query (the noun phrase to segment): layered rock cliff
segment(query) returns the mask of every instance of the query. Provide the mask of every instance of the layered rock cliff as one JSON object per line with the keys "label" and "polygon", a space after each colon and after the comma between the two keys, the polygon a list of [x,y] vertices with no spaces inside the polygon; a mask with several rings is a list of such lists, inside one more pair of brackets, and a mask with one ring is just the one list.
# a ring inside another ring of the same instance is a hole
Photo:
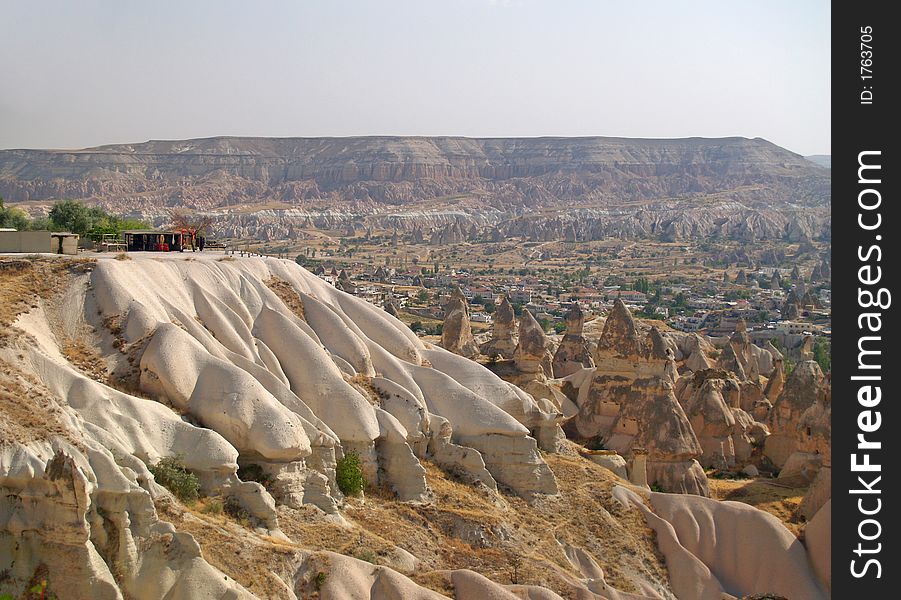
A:
{"label": "layered rock cliff", "polygon": [[[442,227],[460,221],[463,236],[471,225],[490,226],[538,208],[566,206],[569,211],[582,207],[594,220],[574,229],[562,223],[541,224],[512,222],[503,233],[544,236],[559,234],[557,239],[604,235],[656,235],[674,239],[713,232],[760,237],[790,235],[790,223],[797,220],[806,236],[824,235],[824,219],[811,221],[811,214],[828,211],[830,171],[765,140],[740,138],[655,140],[593,137],[567,138],[355,137],[347,138],[217,138],[179,141],[159,141],[76,150],[0,150],[0,194],[9,201],[37,201],[64,198],[84,199],[114,211],[161,217],[170,206],[221,212],[224,233],[280,238],[306,223],[340,228],[361,215],[380,215],[372,224],[411,230],[417,227]],[[645,200],[667,201],[638,212],[630,205],[627,220],[614,209]],[[266,212],[227,216],[228,209],[243,204],[256,204]],[[726,219],[718,218],[716,208],[725,203],[730,209]],[[700,202],[706,212],[683,216]]]}

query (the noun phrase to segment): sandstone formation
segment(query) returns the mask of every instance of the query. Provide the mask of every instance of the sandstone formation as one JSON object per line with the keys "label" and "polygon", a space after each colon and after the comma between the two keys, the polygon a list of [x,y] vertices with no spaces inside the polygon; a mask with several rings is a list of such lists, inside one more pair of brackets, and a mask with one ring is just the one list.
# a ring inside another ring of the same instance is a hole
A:
{"label": "sandstone formation", "polygon": [[536,379],[541,378],[553,377],[551,345],[543,329],[528,310],[524,310],[519,325],[519,340],[514,352],[514,362],[518,370],[524,374],[535,374]]}
{"label": "sandstone formation", "polygon": [[397,303],[393,297],[389,297],[385,302],[384,306],[384,310],[391,316],[397,317],[399,313],[399,309]]}
{"label": "sandstone formation", "polygon": [[721,370],[710,369],[695,372],[689,377],[684,377],[677,383],[677,395],[703,450],[699,461],[703,466],[727,470],[741,467],[750,459],[754,447],[762,444],[768,432],[763,424],[757,422],[740,407],[741,387],[731,374]]}
{"label": "sandstone formation", "polygon": [[665,490],[708,495],[707,479],[697,459],[702,455],[703,450],[682,407],[676,398],[674,388],[676,374],[673,354],[662,335],[655,328],[644,338],[640,337],[631,313],[621,300],[617,299],[607,319],[595,352],[595,370],[586,370],[590,375],[581,378],[576,401],[579,411],[565,426],[570,437],[583,439],[598,438],[606,449],[614,450],[631,461],[634,449],[639,448],[648,450],[647,467],[648,482]]}
{"label": "sandstone formation", "polygon": [[764,392],[764,396],[770,403],[774,403],[781,394],[785,382],[784,365],[784,360],[780,355],[778,358],[774,358],[775,362],[775,366],[773,370],[770,374]]}
{"label": "sandstone formation", "polygon": [[799,318],[801,314],[801,304],[797,294],[794,290],[790,291],[781,308],[781,315],[783,319],[790,320]]}
{"label": "sandstone formation", "polygon": [[831,532],[832,517],[831,508],[831,500],[827,500],[814,514],[808,518],[809,522],[804,530],[804,538],[809,560],[814,571],[827,589],[831,590],[832,545]]}
{"label": "sandstone formation", "polygon": [[773,371],[773,356],[769,351],[753,344],[750,340],[745,322],[741,320],[737,325],[736,330],[730,338],[728,343],[723,350],[718,360],[718,368],[730,371],[740,380],[746,380],[760,385],[760,377]]}
{"label": "sandstone formation", "polygon": [[[652,140],[592,137],[558,138],[360,137],[354,138],[217,138],[159,141],[75,150],[0,150],[0,194],[10,203],[72,198],[84,199],[119,214],[135,214],[159,224],[172,206],[211,212],[215,234],[235,238],[294,239],[311,226],[342,231],[353,237],[364,226],[411,232],[416,228],[431,230],[430,240],[437,244],[473,241],[471,227],[485,228],[485,239],[497,241],[517,237],[536,240],[592,240],[610,238],[701,239],[714,235],[746,241],[777,239],[792,241],[829,237],[830,172],[766,141],[737,138]],[[417,204],[453,196],[453,205],[398,217],[396,205]],[[635,200],[660,200],[657,206],[636,212],[625,207]],[[259,210],[229,211],[237,204],[259,205]],[[535,209],[558,208],[549,218]],[[698,204],[697,195],[706,195],[710,200]],[[572,211],[575,200],[584,208]]]}
{"label": "sandstone formation", "polygon": [[708,356],[708,351],[712,350],[712,345],[697,334],[691,334],[688,336],[683,336],[682,348],[679,349],[683,356],[688,356],[684,360],[684,367],[693,372],[713,368],[713,362]]}
{"label": "sandstone formation", "polygon": [[[657,534],[659,547],[666,557],[673,589],[679,600],[716,600],[760,594],[777,595],[796,600],[825,600],[829,597],[824,580],[819,577],[824,573],[822,558],[829,555],[820,542],[813,558],[798,539],[774,516],[747,505],[734,502],[721,502],[689,495],[650,493],[649,508],[637,493],[619,486],[614,493],[623,504],[639,510]],[[817,532],[817,542],[826,536]]]}
{"label": "sandstone formation", "polygon": [[793,455],[800,451],[804,454],[817,453],[825,453],[830,433],[831,408],[827,398],[829,392],[828,383],[819,366],[815,361],[803,361],[796,366],[786,382],[780,395],[773,404],[767,423],[772,435],[766,440],[765,455],[781,470]]}
{"label": "sandstone formation", "polygon": [[769,284],[770,289],[775,290],[779,290],[782,286],[782,282],[780,273],[778,270],[774,270]]}
{"label": "sandstone formation", "polygon": [[[179,176],[201,178],[219,170],[232,184],[258,182],[275,191],[290,191],[301,197],[335,188],[358,187],[377,200],[389,200],[400,187],[387,185],[427,178],[455,180],[482,179],[489,181],[526,177],[551,180],[556,173],[571,173],[595,185],[608,181],[608,193],[620,193],[638,173],[658,187],[653,197],[672,197],[698,184],[694,192],[724,191],[748,176],[777,189],[786,185],[778,178],[811,179],[813,184],[827,185],[830,173],[768,142],[738,138],[650,140],[594,137],[556,138],[361,137],[357,138],[252,138],[218,137],[204,139],[148,142],[69,151],[11,150],[0,154],[5,197],[18,201],[23,193],[33,200],[55,192],[72,197],[109,187],[99,173],[129,164],[119,185],[124,194],[150,179],[146,168],[152,157],[162,183]],[[647,164],[666,164],[670,168],[665,177],[645,174]],[[616,168],[629,158],[635,173]],[[383,182],[380,199],[373,183]],[[692,182],[678,181],[688,175]],[[64,168],[74,163],[75,170]]]}
{"label": "sandstone formation", "polygon": [[473,338],[469,314],[469,307],[466,299],[459,288],[456,288],[444,308],[445,316],[442,329],[441,342],[441,347],[451,352],[470,358],[479,355],[479,350]]}
{"label": "sandstone formation", "polygon": [[514,335],[516,331],[515,314],[512,306],[506,294],[497,305],[494,315],[491,337],[481,348],[481,353],[490,358],[500,357],[506,359],[512,359],[516,346]]}
{"label": "sandstone formation", "polygon": [[[39,299],[15,317],[1,345],[4,419],[0,420],[0,487],[8,501],[0,511],[0,569],[17,594],[42,563],[56,589],[68,589],[75,598],[253,598],[250,593],[205,561],[194,538],[161,519],[156,506],[173,498],[149,470],[163,458],[175,458],[197,477],[202,494],[227,498],[242,510],[251,529],[283,541],[277,505],[335,516],[345,500],[336,483],[336,462],[351,451],[360,457],[366,481],[405,502],[429,499],[422,458],[490,491],[500,487],[528,498],[558,493],[556,479],[540,455],[534,435],[552,438],[559,416],[556,408],[513,387],[476,363],[421,341],[401,322],[372,305],[344,293],[291,262],[266,258],[218,259],[163,255],[71,263],[73,271],[57,305],[47,306]],[[73,363],[67,340],[95,335],[95,363],[102,377]],[[238,477],[239,466],[266,475],[267,487]],[[15,382],[24,390],[14,404],[8,401],[6,389]],[[278,295],[268,286],[273,280],[285,283]],[[288,288],[296,298],[286,305]],[[12,409],[27,401],[28,410]],[[6,374],[14,363],[16,376]]]}
{"label": "sandstone formation", "polygon": [[575,302],[565,316],[566,328],[565,333],[553,357],[553,377],[560,378],[568,376],[582,368],[591,368],[595,366],[587,341],[583,336],[582,332],[585,320],[585,316],[578,302]]}

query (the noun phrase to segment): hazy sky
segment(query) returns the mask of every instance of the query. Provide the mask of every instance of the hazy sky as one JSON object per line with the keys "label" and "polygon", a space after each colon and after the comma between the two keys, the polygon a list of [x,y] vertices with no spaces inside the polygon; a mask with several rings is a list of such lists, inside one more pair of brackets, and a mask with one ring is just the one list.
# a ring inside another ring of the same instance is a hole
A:
{"label": "hazy sky", "polygon": [[0,148],[84,147],[102,144],[223,135],[330,136],[378,134],[495,136],[596,135],[640,137],[729,136],[763,137],[801,154],[830,153],[830,16],[828,0],[811,1],[435,0],[295,0],[273,1],[0,0],[3,29],[0,51]]}

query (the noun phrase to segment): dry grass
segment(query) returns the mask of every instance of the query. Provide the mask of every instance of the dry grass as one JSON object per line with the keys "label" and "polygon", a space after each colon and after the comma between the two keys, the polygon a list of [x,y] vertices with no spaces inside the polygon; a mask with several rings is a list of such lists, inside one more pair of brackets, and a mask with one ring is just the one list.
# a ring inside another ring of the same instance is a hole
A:
{"label": "dry grass", "polygon": [[23,259],[0,260],[0,324],[5,334],[19,315],[37,307],[40,300],[48,300],[63,292],[71,274],[85,268],[86,265],[95,261],[36,257]]}
{"label": "dry grass", "polygon": [[[161,517],[196,537],[208,561],[262,598],[282,598],[284,591],[275,574],[290,582],[305,550],[331,550],[390,566],[396,548],[403,548],[419,558],[422,566],[412,579],[443,594],[449,592],[447,579],[435,571],[470,568],[498,582],[544,585],[571,599],[577,594],[570,580],[580,576],[565,558],[560,543],[575,545],[593,554],[604,569],[610,584],[627,591],[637,591],[634,576],[666,588],[668,579],[663,561],[656,548],[653,534],[637,511],[621,508],[610,493],[618,480],[608,471],[580,457],[570,448],[569,453],[545,456],[558,481],[562,495],[530,504],[515,496],[498,496],[455,481],[436,466],[425,462],[428,482],[436,497],[428,504],[406,504],[395,501],[391,494],[372,490],[364,501],[350,500],[343,511],[351,526],[340,525],[310,506],[297,510],[279,506],[280,526],[294,542],[284,543],[256,533],[240,525],[222,509],[218,499],[203,500],[190,508],[164,499],[157,504]],[[0,440],[42,439],[53,434],[69,435],[53,413],[59,410],[51,395],[37,383],[3,376],[0,380]],[[67,269],[76,269],[72,261],[35,260],[32,266],[1,272],[4,294],[0,295],[0,319],[12,319],[44,298],[50,299],[66,287]],[[95,378],[101,377],[100,359],[82,342],[65,343],[63,351],[71,362]],[[304,318],[301,298],[285,281],[271,280],[267,284],[300,318]],[[366,379],[353,382],[376,403],[379,396]],[[122,335],[119,320],[113,319],[104,324],[115,339]],[[139,343],[118,348],[128,356],[143,345]],[[11,366],[0,363],[3,374],[13,371]],[[119,386],[135,384],[126,377]]]}
{"label": "dry grass", "polygon": [[62,343],[62,353],[66,359],[87,376],[96,381],[103,383],[108,383],[108,376],[107,367],[102,357],[95,347],[90,347],[81,340],[66,339]]}
{"label": "dry grass", "polygon": [[13,365],[0,358],[0,445],[17,442],[22,443],[44,440],[57,436],[66,439],[78,448],[82,446],[79,441],[62,422],[62,410],[51,392],[37,380],[23,373]]}
{"label": "dry grass", "polygon": [[300,296],[294,288],[288,282],[273,276],[264,282],[267,287],[274,292],[295,315],[302,320],[306,320],[305,317],[303,302]]}
{"label": "dry grass", "polygon": [[359,373],[351,377],[345,379],[374,406],[380,406],[383,394],[372,385],[370,377]]}
{"label": "dry grass", "polygon": [[567,599],[578,597],[571,578],[579,577],[565,557],[557,540],[581,547],[594,555],[605,571],[609,583],[621,589],[636,591],[635,575],[666,588],[668,575],[653,534],[637,511],[621,508],[609,493],[618,480],[606,470],[574,454],[546,456],[558,480],[562,495],[531,505],[518,497],[493,495],[454,480],[426,461],[427,479],[436,496],[434,503],[408,504],[395,501],[391,494],[368,489],[366,498],[349,500],[343,512],[349,525],[339,524],[313,507],[292,508],[278,506],[281,529],[293,540],[287,543],[249,531],[218,510],[217,499],[202,499],[189,508],[165,499],[156,503],[161,517],[174,523],[179,530],[193,534],[201,545],[205,559],[262,598],[283,598],[273,573],[290,582],[305,552],[329,550],[390,567],[397,547],[409,551],[422,561],[419,569],[411,578],[421,585],[453,598],[453,590],[442,570],[470,568],[502,584],[516,583],[545,585]]}
{"label": "dry grass", "polygon": [[[387,561],[393,546],[404,548],[421,560],[421,570],[412,576],[420,584],[446,594],[446,580],[432,572],[436,570],[469,568],[505,585],[514,582],[547,586],[565,597],[574,597],[575,589],[566,579],[578,576],[566,559],[557,540],[581,547],[592,553],[605,570],[609,583],[622,589],[637,591],[632,574],[667,585],[667,571],[655,547],[654,536],[637,511],[623,510],[609,493],[618,481],[609,472],[578,456],[550,455],[545,457],[558,479],[562,496],[531,505],[519,498],[508,496],[500,498],[455,481],[426,461],[427,480],[435,495],[435,502],[422,505],[401,503],[384,494],[368,495],[365,502],[351,501],[343,512],[356,526],[349,530],[327,521],[312,522],[301,511],[280,510],[281,526],[290,537],[303,546],[358,556],[363,551],[373,554],[376,562]],[[521,560],[514,578],[514,565],[520,556]]]}
{"label": "dry grass", "polygon": [[284,597],[283,585],[277,581],[277,574],[290,581],[300,560],[301,548],[295,544],[287,543],[254,533],[236,522],[227,514],[208,509],[208,500],[202,500],[189,508],[164,497],[154,502],[161,519],[172,522],[180,531],[192,534],[201,546],[204,559],[259,597],[275,599]]}
{"label": "dry grass", "polygon": [[720,479],[710,478],[709,483],[712,498],[723,500],[728,500],[741,502],[765,511],[779,518],[795,535],[799,534],[802,523],[797,514],[797,510],[804,495],[807,491],[807,487],[787,487],[768,479]]}
{"label": "dry grass", "polygon": [[38,380],[7,360],[25,360],[25,353],[16,349],[36,345],[36,341],[21,330],[12,326],[20,315],[62,295],[69,285],[72,275],[86,268],[92,261],[31,256],[22,259],[0,260],[0,348],[6,349],[6,360],[0,359],[0,444],[44,440],[54,436],[62,437],[80,448],[80,442],[61,421],[61,410],[53,394]]}

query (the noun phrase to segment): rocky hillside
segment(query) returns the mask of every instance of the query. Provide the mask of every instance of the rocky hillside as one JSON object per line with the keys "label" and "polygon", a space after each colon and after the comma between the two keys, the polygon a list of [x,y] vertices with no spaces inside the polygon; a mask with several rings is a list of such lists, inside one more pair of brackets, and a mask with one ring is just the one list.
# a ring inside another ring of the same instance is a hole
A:
{"label": "rocky hillside", "polygon": [[808,160],[814,163],[824,167],[831,170],[831,155],[810,155],[805,157]]}
{"label": "rocky hillside", "polygon": [[[48,597],[195,599],[401,598],[474,600],[488,598],[623,600],[708,600],[771,592],[798,600],[826,600],[815,557],[828,555],[828,545],[809,528],[806,548],[776,518],[751,507],[694,496],[662,494],[629,483],[579,454],[561,434],[562,406],[504,381],[481,365],[421,340],[393,316],[329,285],[290,261],[209,254],[188,256],[178,254],[153,256],[37,257],[0,260],[0,494],[0,595],[19,596],[44,581]],[[365,479],[365,502],[349,485]]]}
{"label": "rocky hillside", "polygon": [[823,206],[829,202],[829,171],[762,139],[728,138],[715,139],[533,138],[387,137],[311,138],[248,138],[222,137],[179,141],[158,141],[75,150],[0,150],[0,194],[10,202],[67,198],[88,199],[120,211],[178,206],[205,209],[237,204],[279,201],[292,206],[374,211],[381,205],[403,206],[436,199],[467,200],[506,211],[513,207],[545,207],[576,203],[597,207],[617,206],[624,202],[728,193],[731,198],[756,206],[779,205]]}

